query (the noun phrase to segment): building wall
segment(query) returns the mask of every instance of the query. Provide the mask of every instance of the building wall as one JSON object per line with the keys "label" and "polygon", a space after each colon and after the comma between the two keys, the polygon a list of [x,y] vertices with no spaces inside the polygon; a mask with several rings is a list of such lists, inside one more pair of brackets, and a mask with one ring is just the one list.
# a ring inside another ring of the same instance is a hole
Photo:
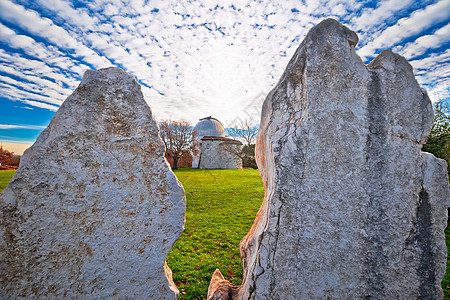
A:
{"label": "building wall", "polygon": [[199,161],[199,156],[193,156],[192,164],[192,168],[198,168],[199,166],[198,167]]}
{"label": "building wall", "polygon": [[197,136],[194,136],[193,140],[192,155],[193,159],[192,160],[192,168],[199,168],[199,163],[201,147],[201,137]]}
{"label": "building wall", "polygon": [[[223,141],[202,141],[201,148],[201,152],[199,166],[200,169],[237,169],[242,168],[242,163],[241,159],[234,155],[224,150]],[[241,145],[227,145],[227,147],[241,147]]]}

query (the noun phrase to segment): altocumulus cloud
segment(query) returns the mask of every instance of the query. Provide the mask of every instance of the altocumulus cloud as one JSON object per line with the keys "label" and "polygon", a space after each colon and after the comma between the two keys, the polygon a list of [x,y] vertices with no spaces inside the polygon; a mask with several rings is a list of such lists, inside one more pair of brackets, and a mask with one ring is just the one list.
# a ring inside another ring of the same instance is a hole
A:
{"label": "altocumulus cloud", "polygon": [[[415,69],[417,78],[435,100],[449,97],[449,38],[450,0],[422,1],[404,0],[369,1],[338,0],[326,1],[313,0],[297,1],[227,1],[97,0],[93,1],[39,0],[35,1],[17,0],[0,0],[0,100],[3,106],[13,102],[16,107],[55,111],[62,102],[75,88],[86,70],[114,66],[120,67],[135,76],[142,85],[145,96],[157,119],[182,118],[195,122],[200,117],[213,115],[225,121],[251,113],[259,109],[264,97],[276,83],[289,60],[309,29],[327,17],[335,18],[356,31],[361,38],[356,50],[367,63],[385,48],[392,48],[410,60]],[[0,124],[0,129],[17,128],[37,128],[31,120],[29,124],[11,127],[7,124]]]}
{"label": "altocumulus cloud", "polygon": [[0,129],[39,129],[41,130],[45,128],[45,126],[41,126],[25,125],[18,125],[4,124],[0,124]]}

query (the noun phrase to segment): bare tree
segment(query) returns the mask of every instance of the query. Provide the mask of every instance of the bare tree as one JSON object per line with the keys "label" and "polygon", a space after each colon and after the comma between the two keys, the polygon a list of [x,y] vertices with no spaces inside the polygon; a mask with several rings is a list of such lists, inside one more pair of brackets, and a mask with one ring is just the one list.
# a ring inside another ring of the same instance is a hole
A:
{"label": "bare tree", "polygon": [[235,120],[228,125],[227,128],[229,135],[241,141],[245,145],[250,146],[255,144],[259,128],[259,127],[253,119],[247,118],[245,119],[241,119]]}
{"label": "bare tree", "polygon": [[175,121],[171,120],[165,120],[159,123],[160,131],[160,135],[164,142],[166,147],[166,156],[173,158],[173,169],[178,169],[178,162],[182,155],[191,148],[192,142],[192,126],[188,121],[184,120]]}
{"label": "bare tree", "polygon": [[230,136],[242,142],[244,146],[240,147],[236,147],[228,146],[224,150],[238,157],[242,160],[243,166],[246,167],[257,168],[255,157],[255,145],[259,127],[252,119],[248,118],[246,119],[242,119],[236,120],[232,122],[227,126],[227,130]]}

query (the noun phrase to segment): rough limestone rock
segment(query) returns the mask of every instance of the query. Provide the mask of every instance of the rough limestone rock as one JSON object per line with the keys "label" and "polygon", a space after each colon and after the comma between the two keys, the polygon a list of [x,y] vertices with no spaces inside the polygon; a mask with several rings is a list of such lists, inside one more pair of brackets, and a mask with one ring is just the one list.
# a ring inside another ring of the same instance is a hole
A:
{"label": "rough limestone rock", "polygon": [[[425,91],[420,88],[414,77],[412,68],[404,58],[390,51],[384,51],[366,67],[353,49],[359,39],[356,34],[333,19],[327,19],[311,30],[294,55],[277,85],[269,94],[263,105],[261,123],[257,144],[257,159],[265,187],[265,198],[249,233],[241,242],[241,251],[244,267],[244,282],[238,291],[229,289],[233,299],[438,299],[443,297],[440,284],[445,272],[447,255],[444,232],[446,226],[449,191],[445,161],[420,151],[432,126],[433,115],[431,103]],[[209,299],[218,299],[214,289],[210,286]]]}
{"label": "rough limestone rock", "polygon": [[219,269],[216,269],[212,276],[208,290],[207,299],[210,300],[231,300],[239,292],[239,288],[235,286],[225,279]]}
{"label": "rough limestone rock", "polygon": [[164,145],[158,134],[158,128],[150,109],[144,100],[139,84],[132,76],[117,68],[109,68],[96,71],[87,71],[77,89],[67,99],[54,116],[50,124],[41,134],[33,146],[25,152],[19,169],[0,197],[0,299],[34,298],[47,299],[176,299],[178,291],[173,283],[170,270],[164,262],[171,247],[181,234],[184,224],[185,202],[184,190],[164,159]]}

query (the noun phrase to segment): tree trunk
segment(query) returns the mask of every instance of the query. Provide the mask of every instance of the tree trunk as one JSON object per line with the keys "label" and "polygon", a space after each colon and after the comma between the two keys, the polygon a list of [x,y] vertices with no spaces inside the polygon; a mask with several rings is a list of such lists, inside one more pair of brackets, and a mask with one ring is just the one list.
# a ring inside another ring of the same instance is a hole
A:
{"label": "tree trunk", "polygon": [[173,164],[172,169],[178,169],[178,162],[179,158],[176,154],[173,158]]}

